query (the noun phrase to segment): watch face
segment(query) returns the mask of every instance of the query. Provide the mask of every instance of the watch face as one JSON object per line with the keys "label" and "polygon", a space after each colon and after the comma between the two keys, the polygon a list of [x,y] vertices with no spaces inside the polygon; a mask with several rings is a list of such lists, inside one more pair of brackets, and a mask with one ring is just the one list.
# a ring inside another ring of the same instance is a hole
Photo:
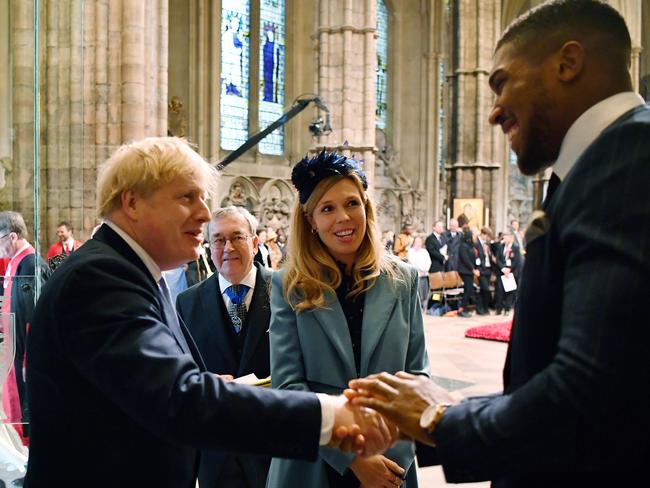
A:
{"label": "watch face", "polygon": [[424,429],[428,429],[432,422],[434,421],[436,413],[436,404],[428,406],[421,415],[420,420],[420,427]]}

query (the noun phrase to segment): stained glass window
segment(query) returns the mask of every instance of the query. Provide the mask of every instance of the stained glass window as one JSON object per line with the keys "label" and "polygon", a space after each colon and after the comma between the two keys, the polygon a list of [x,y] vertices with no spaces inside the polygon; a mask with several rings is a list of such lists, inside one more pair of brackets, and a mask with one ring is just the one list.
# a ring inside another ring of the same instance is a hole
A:
{"label": "stained glass window", "polygon": [[221,147],[227,150],[234,150],[248,139],[249,65],[250,25],[250,2],[242,0],[222,0],[221,23],[222,42],[221,47],[221,113],[220,117]]}
{"label": "stained glass window", "polygon": [[[261,131],[276,120],[284,111],[285,45],[285,0],[260,0],[260,44],[259,49],[260,55],[259,78],[260,89],[259,96],[259,126]],[[259,149],[261,153],[279,155],[283,154],[284,148],[284,131],[282,127],[273,132],[259,143]]]}
{"label": "stained glass window", "polygon": [[388,75],[387,71],[388,65],[388,11],[384,0],[378,0],[377,5],[377,25],[376,30],[377,34],[376,41],[377,62],[376,89],[376,127],[382,129],[386,129],[387,117],[387,83]]}

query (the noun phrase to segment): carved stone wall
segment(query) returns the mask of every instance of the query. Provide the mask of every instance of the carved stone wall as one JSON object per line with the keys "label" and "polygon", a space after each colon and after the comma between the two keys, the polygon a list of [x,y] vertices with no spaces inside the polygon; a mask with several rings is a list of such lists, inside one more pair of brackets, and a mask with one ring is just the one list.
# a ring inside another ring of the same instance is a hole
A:
{"label": "carved stone wall", "polygon": [[[47,0],[41,2],[39,51],[41,91],[41,239],[48,241],[55,239],[57,222],[69,220],[81,238],[87,238],[95,224],[95,195],[97,167],[118,146],[127,141],[151,135],[165,135],[167,123],[167,12],[165,0],[125,0],[121,2],[107,2],[76,0]],[[12,75],[13,155],[7,177],[11,182],[0,194],[2,206],[22,212],[29,222],[33,213],[34,150],[33,83],[34,76],[33,1],[10,2]]]}

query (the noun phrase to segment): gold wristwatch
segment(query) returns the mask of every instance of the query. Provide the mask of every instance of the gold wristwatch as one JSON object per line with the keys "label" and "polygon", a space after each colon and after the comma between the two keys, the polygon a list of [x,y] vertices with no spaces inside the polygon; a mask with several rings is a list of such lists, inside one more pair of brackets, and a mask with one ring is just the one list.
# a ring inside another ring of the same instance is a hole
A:
{"label": "gold wristwatch", "polygon": [[427,407],[422,413],[419,421],[420,427],[426,431],[431,435],[442,417],[444,412],[450,405],[446,404],[432,404]]}

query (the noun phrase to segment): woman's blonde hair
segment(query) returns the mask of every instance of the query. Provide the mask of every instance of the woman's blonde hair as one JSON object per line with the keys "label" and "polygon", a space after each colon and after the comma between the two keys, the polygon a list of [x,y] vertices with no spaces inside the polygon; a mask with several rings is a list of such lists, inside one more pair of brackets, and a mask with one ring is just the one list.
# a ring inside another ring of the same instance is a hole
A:
{"label": "woman's blonde hair", "polygon": [[374,204],[365,191],[360,178],[355,173],[344,176],[331,176],[320,181],[306,202],[302,204],[296,199],[292,213],[288,244],[288,261],[286,265],[287,272],[283,282],[285,298],[297,312],[326,307],[325,292],[334,292],[342,282],[341,270],[317,234],[313,234],[308,219],[312,214],[318,202],[327,191],[340,181],[346,178],[354,182],[364,204],[366,215],[366,231],[355,260],[352,271],[353,286],[348,296],[353,297],[366,292],[373,286],[378,276],[384,271],[394,278],[405,278],[398,275],[399,271],[395,258],[384,251],[376,224],[376,213]]}
{"label": "woman's blonde hair", "polygon": [[99,169],[97,184],[97,210],[100,217],[105,217],[121,206],[121,194],[128,189],[146,197],[165,184],[170,182],[179,176],[186,176],[194,180],[209,193],[214,193],[217,181],[217,170],[195,152],[184,139],[173,137],[151,137],[126,144],[117,149]]}

